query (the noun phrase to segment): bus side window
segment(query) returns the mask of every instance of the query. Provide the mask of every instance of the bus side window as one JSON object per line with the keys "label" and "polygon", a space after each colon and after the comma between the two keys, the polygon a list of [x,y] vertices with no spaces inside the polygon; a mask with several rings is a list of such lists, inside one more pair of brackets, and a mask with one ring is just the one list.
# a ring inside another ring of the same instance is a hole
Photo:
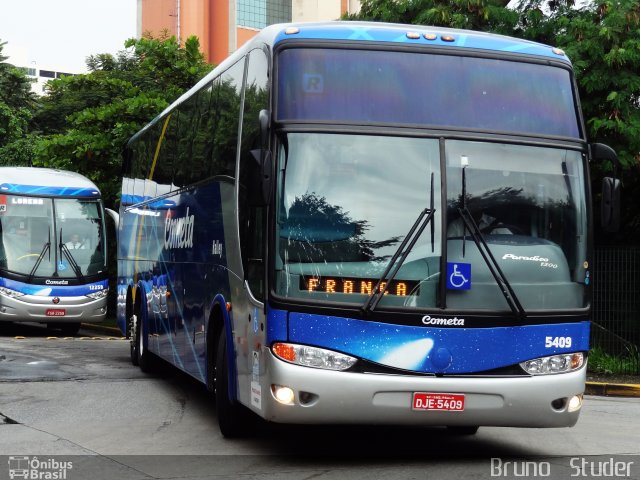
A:
{"label": "bus side window", "polygon": [[262,204],[259,179],[260,175],[259,163],[252,152],[260,148],[260,137],[259,114],[261,110],[268,109],[269,102],[268,93],[268,61],[263,51],[255,49],[250,53],[245,85],[245,94],[242,129],[239,181],[239,209],[240,241],[245,278],[248,282],[254,296],[258,299],[263,300],[265,295],[264,286],[265,264],[265,235],[266,221],[265,208]]}

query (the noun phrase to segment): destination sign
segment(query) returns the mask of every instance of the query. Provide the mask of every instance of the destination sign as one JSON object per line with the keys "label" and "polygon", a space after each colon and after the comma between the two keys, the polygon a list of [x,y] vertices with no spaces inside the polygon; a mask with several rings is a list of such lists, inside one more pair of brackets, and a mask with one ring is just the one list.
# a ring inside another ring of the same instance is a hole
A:
{"label": "destination sign", "polygon": [[[361,294],[370,295],[374,292],[378,279],[349,278],[341,277],[300,277],[300,289],[310,292],[317,292],[331,294]],[[419,281],[393,280],[385,291],[385,295],[402,296],[417,296],[419,293]],[[384,289],[385,284],[383,281],[379,288],[380,291]]]}

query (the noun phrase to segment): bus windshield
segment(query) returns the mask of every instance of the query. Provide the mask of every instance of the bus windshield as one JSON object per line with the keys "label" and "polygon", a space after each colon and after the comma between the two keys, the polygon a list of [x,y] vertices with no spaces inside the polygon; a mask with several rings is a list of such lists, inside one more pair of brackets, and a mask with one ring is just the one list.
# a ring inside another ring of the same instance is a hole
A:
{"label": "bus windshield", "polygon": [[73,278],[101,273],[106,270],[105,247],[102,214],[99,201],[66,198],[28,197],[6,195],[5,209],[0,214],[0,268],[11,273],[31,277],[50,277]]}
{"label": "bus windshield", "polygon": [[570,71],[555,66],[489,58],[395,51],[378,51],[306,48],[291,48],[278,53],[277,119],[283,122],[341,122],[345,123],[415,125],[443,128],[580,138],[580,132]]}
{"label": "bus windshield", "polygon": [[[421,234],[383,296],[379,306],[430,308],[510,310],[508,305],[470,233],[459,218],[463,206],[471,212],[488,247],[526,310],[581,308],[585,306],[585,285],[588,281],[586,230],[587,222],[582,155],[576,151],[480,142],[444,141],[446,172],[441,172],[440,147],[438,139],[311,133],[289,133],[279,154],[276,276],[275,293],[291,298],[363,304],[420,213],[434,200],[433,234],[429,226]],[[468,277],[466,283],[440,277],[443,263]],[[442,205],[441,181],[446,177],[446,205]],[[440,281],[447,282],[446,298],[440,298]]]}

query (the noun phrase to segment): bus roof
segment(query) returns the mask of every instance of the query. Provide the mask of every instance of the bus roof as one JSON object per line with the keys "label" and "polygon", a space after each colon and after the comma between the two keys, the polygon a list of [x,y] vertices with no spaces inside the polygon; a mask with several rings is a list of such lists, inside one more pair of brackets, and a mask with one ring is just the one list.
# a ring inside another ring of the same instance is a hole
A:
{"label": "bus roof", "polygon": [[265,42],[274,44],[291,39],[330,40],[361,42],[394,43],[398,44],[449,47],[528,55],[559,59],[569,63],[568,58],[562,50],[546,45],[526,40],[491,33],[431,26],[393,24],[374,22],[359,22],[336,21],[332,22],[285,24],[278,24],[267,27],[262,32],[266,37]]}
{"label": "bus roof", "polygon": [[100,198],[100,192],[97,186],[84,176],[75,172],[54,169],[34,167],[0,167],[0,194],[13,194],[43,196],[82,197]]}

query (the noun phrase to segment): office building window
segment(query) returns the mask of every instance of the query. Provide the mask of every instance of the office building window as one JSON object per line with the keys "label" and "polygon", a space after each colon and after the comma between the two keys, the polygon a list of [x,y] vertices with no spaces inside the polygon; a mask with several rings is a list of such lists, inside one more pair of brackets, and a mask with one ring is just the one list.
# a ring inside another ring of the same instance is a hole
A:
{"label": "office building window", "polygon": [[44,70],[40,70],[39,75],[40,77],[51,78],[55,78],[55,72],[53,71]]}
{"label": "office building window", "polygon": [[291,8],[291,0],[237,0],[237,25],[260,29],[272,24],[290,22],[292,17]]}
{"label": "office building window", "polygon": [[18,67],[25,75],[30,76],[36,76],[36,70],[35,68],[23,67]]}

